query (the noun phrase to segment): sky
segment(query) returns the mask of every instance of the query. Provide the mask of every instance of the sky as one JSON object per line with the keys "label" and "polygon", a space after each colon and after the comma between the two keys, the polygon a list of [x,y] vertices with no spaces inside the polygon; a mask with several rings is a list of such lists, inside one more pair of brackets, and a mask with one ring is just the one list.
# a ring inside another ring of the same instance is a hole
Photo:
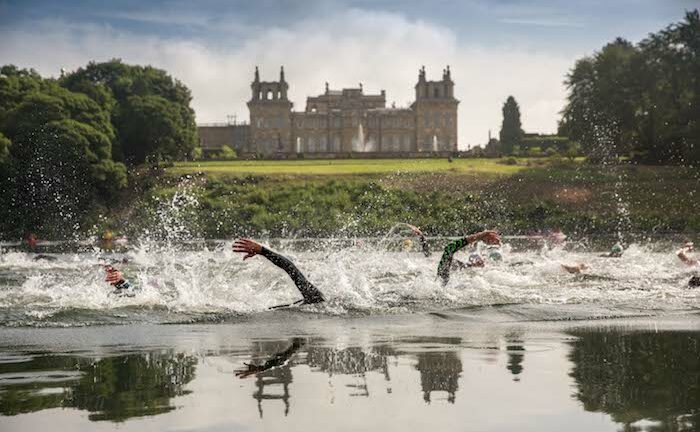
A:
{"label": "sky", "polygon": [[265,0],[243,1],[201,0],[111,1],[63,0],[17,1],[0,0],[0,63],[35,69],[45,76],[59,76],[61,68],[74,70],[90,61],[105,61],[117,57],[130,64],[148,64],[164,69],[191,89],[197,123],[224,122],[230,114],[246,120],[254,67],[259,65],[262,80],[276,80],[283,64],[295,110],[304,110],[306,96],[321,94],[327,81],[332,89],[362,85],[366,93],[387,92],[387,102],[406,107],[412,102],[419,69],[424,64],[429,78],[439,80],[446,65],[450,65],[459,104],[459,144],[462,149],[487,142],[489,130],[496,137],[502,120],[501,107],[510,94],[520,103],[523,127],[528,132],[554,133],[566,98],[565,76],[578,58],[591,54],[618,36],[636,42],[672,23],[682,20],[686,10],[700,8],[700,0],[431,0]]}

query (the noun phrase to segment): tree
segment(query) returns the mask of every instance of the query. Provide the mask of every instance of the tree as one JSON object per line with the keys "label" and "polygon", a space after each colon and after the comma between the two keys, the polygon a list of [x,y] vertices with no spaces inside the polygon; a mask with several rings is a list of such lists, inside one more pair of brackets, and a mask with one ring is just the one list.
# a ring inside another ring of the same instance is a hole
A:
{"label": "tree", "polygon": [[9,160],[10,153],[11,141],[0,132],[0,171]]}
{"label": "tree", "polygon": [[635,46],[623,39],[618,38],[591,56],[578,60],[565,80],[569,91],[567,104],[562,113],[561,130],[572,139],[581,143],[583,152],[593,160],[615,160],[618,156],[631,155],[634,159],[647,163],[663,163],[696,164],[700,161],[700,14],[697,9],[686,13],[685,19],[649,36]]}
{"label": "tree", "polygon": [[664,162],[685,163],[700,163],[700,13],[695,10],[687,12],[683,22],[671,25],[659,32],[651,35],[639,44],[641,54],[637,66],[641,76],[641,95],[637,119],[638,123],[639,143],[635,149],[637,157],[645,162],[656,163]]}
{"label": "tree", "polygon": [[508,155],[512,154],[515,146],[520,146],[523,135],[523,131],[521,125],[519,106],[513,96],[509,96],[506,101],[503,107],[503,120],[499,138],[500,138],[501,148],[502,153]]}
{"label": "tree", "polygon": [[0,224],[3,231],[20,234],[24,231],[46,228],[53,233],[73,232],[90,206],[96,202],[107,199],[117,190],[126,186],[126,166],[112,161],[111,148],[115,135],[108,112],[86,95],[72,92],[59,86],[55,80],[44,80],[35,73],[6,66],[1,69],[3,77],[0,81],[0,93],[9,96],[0,103],[0,187],[4,192],[0,198]]}
{"label": "tree", "polygon": [[627,154],[634,145],[635,103],[638,93],[632,64],[638,50],[626,40],[618,38],[593,56],[579,60],[565,81],[569,91],[569,102],[563,113],[563,122],[566,126],[569,137],[582,143],[584,149],[589,156],[598,160],[616,159],[619,155]]}
{"label": "tree", "polygon": [[191,96],[189,89],[180,82],[169,76],[165,71],[148,66],[144,67],[124,64],[119,59],[102,63],[89,63],[86,67],[69,74],[60,81],[63,86],[74,91],[83,93],[110,110],[117,136],[114,148],[114,159],[132,164],[139,164],[149,160],[174,160],[188,157],[197,144],[194,111],[190,108]]}
{"label": "tree", "polygon": [[235,150],[231,149],[232,148],[226,145],[221,146],[221,152],[220,152],[218,157],[224,160],[233,160],[237,158],[237,154]]}
{"label": "tree", "polygon": [[196,142],[196,131],[182,123],[182,106],[172,102],[160,96],[148,95],[150,96],[131,96],[121,105],[118,123],[118,128],[123,151],[128,162],[135,163],[142,163],[148,160],[153,161],[185,159],[191,154]]}
{"label": "tree", "polygon": [[18,136],[16,144],[12,148],[11,183],[10,226],[13,231],[32,231],[48,227],[55,233],[67,233],[75,229],[85,212],[95,200],[98,193],[109,194],[126,185],[126,171],[124,166],[113,162],[110,157],[110,142],[106,136],[91,126],[71,119],[63,119],[50,122],[37,129]]}

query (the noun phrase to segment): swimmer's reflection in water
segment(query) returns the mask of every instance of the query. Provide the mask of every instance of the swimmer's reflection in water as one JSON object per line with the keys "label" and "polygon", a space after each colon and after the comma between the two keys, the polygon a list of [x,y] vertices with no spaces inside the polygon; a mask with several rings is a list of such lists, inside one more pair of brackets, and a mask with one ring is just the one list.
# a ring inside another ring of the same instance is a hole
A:
{"label": "swimmer's reflection in water", "polygon": [[[293,338],[289,347],[283,351],[275,353],[267,360],[263,364],[245,363],[246,368],[236,371],[234,375],[242,379],[255,375],[256,377],[255,385],[257,389],[252,396],[257,401],[258,411],[261,418],[263,417],[263,409],[262,402],[265,400],[281,400],[284,404],[284,412],[286,417],[290,410],[290,394],[289,387],[293,379],[291,368],[289,364],[291,359],[297,351],[305,345],[305,341],[300,338]],[[258,349],[266,352],[265,346],[269,343],[258,343]],[[264,389],[267,387],[272,387],[277,391],[281,385],[281,395],[278,391],[268,392]]]}
{"label": "swimmer's reflection in water", "polygon": [[261,365],[257,365],[250,363],[244,363],[247,368],[236,372],[235,375],[242,379],[255,374],[266,371],[273,368],[283,366],[287,364],[292,356],[301,348],[305,345],[304,341],[300,338],[294,338],[291,345],[284,351],[276,353]]}

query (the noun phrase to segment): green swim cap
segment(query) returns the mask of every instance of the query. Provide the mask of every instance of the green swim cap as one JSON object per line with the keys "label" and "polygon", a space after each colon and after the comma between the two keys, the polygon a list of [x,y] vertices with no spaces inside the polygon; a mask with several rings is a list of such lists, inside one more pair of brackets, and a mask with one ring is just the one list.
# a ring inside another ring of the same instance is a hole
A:
{"label": "green swim cap", "polygon": [[611,248],[611,253],[616,254],[621,254],[623,251],[623,247],[618,243]]}

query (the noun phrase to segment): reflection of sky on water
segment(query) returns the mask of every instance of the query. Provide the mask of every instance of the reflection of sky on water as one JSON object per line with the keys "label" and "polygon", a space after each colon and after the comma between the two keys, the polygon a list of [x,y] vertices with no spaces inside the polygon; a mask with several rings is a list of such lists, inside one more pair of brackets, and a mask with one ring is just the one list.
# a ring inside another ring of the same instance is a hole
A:
{"label": "reflection of sky on water", "polygon": [[[180,431],[267,430],[470,430],[595,431],[618,430],[625,423],[652,430],[653,416],[665,410],[676,416],[689,413],[699,397],[690,394],[698,381],[698,333],[670,331],[628,333],[628,329],[570,332],[563,327],[554,329],[519,324],[451,323],[417,316],[406,318],[318,320],[302,322],[213,326],[167,326],[54,330],[2,330],[0,341],[4,353],[0,353],[0,408],[6,415],[13,382],[25,369],[23,385],[39,402],[26,414],[2,417],[3,431],[32,431],[42,427],[61,430],[175,430]],[[276,367],[242,379],[233,374],[246,369],[245,362]],[[47,354],[39,352],[39,346],[63,350]],[[34,332],[38,340],[17,342]],[[667,391],[675,395],[672,401],[660,397]],[[122,344],[107,343],[121,334]],[[104,340],[102,347],[92,348],[95,340]],[[656,363],[662,358],[667,365],[665,369]],[[77,394],[85,398],[77,404]]]}

